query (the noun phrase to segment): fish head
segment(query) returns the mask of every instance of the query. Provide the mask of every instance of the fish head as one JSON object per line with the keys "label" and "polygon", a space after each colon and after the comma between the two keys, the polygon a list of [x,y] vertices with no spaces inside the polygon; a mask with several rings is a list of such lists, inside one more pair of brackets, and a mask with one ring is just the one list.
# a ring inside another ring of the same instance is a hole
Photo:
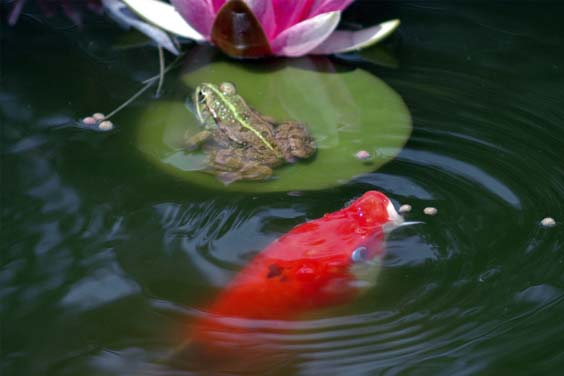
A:
{"label": "fish head", "polygon": [[326,214],[321,218],[299,225],[272,245],[266,253],[276,259],[299,262],[305,259],[315,260],[318,264],[329,263],[333,265],[339,264],[341,270],[347,268],[351,263],[355,264],[371,260],[383,253],[383,244],[386,233],[400,224],[402,219],[387,196],[377,191],[368,191],[342,209],[335,212]]}
{"label": "fish head", "polygon": [[280,266],[286,279],[301,284],[300,289],[310,291],[308,299],[314,301],[318,307],[348,301],[362,288],[374,285],[385,248],[385,235],[389,229],[398,226],[402,219],[387,196],[377,191],[369,191],[339,211],[327,214],[323,217],[298,226],[274,244],[264,255],[271,255],[270,263]]}
{"label": "fish head", "polygon": [[356,219],[358,225],[367,229],[368,230],[385,225],[398,226],[402,221],[402,217],[398,214],[390,200],[387,196],[380,192],[376,191],[368,191],[359,198],[352,202],[344,211],[348,212],[352,217]]}
{"label": "fish head", "polygon": [[343,245],[340,249],[342,262],[349,266],[347,268],[353,279],[347,281],[349,287],[359,288],[363,290],[374,285],[380,270],[381,258],[384,253],[384,246],[385,234],[402,223],[403,219],[397,212],[389,198],[381,192],[375,191],[368,191],[341,211],[346,220],[334,234],[339,238]]}
{"label": "fish head", "polygon": [[382,253],[382,244],[385,233],[401,224],[404,219],[398,214],[389,198],[381,192],[375,191],[368,191],[345,208],[342,211],[347,219],[347,225],[342,227],[339,236],[349,244],[342,250],[351,254],[349,256],[352,263],[356,264],[371,260]]}

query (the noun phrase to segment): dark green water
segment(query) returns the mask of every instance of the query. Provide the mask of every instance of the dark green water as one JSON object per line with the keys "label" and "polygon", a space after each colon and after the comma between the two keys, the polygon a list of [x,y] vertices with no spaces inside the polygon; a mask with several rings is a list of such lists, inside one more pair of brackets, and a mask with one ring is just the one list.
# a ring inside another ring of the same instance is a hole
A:
{"label": "dark green water", "polygon": [[[2,25],[1,85],[0,89],[2,201],[0,287],[1,348],[0,369],[1,375],[190,375],[196,372],[191,365],[177,366],[161,361],[184,340],[184,330],[204,306],[258,250],[295,225],[339,208],[368,189],[382,190],[397,203],[410,203],[415,209],[408,219],[426,223],[397,230],[390,237],[378,284],[364,297],[327,317],[301,321],[275,339],[287,354],[285,361],[268,366],[271,374],[321,375],[560,374],[564,366],[564,231],[564,166],[564,34],[560,25],[564,7],[556,2],[451,5],[445,2],[386,2],[357,2],[346,14],[347,20],[365,25],[397,16],[403,21],[400,31],[383,45],[398,67],[381,67],[382,50],[374,49],[335,60],[336,64],[363,67],[381,78],[402,96],[413,115],[414,131],[402,153],[382,169],[334,189],[307,192],[299,196],[283,193],[255,195],[214,192],[174,179],[146,161],[136,148],[131,114],[155,100],[147,95],[116,119],[120,129],[111,133],[89,132],[72,126],[72,121],[95,111],[108,111],[130,96],[157,69],[155,49],[108,50],[119,31],[100,18],[91,18],[81,33],[62,22],[23,17],[14,29]],[[547,215],[559,221],[555,228],[542,228],[538,222]],[[437,206],[440,214],[430,218],[420,213],[425,206]]]}

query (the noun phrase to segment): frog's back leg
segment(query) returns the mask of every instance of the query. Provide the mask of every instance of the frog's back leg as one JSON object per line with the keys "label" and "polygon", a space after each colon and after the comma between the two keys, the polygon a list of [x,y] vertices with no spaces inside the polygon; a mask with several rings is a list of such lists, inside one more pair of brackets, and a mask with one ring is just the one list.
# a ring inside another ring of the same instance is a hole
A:
{"label": "frog's back leg", "polygon": [[229,149],[221,149],[209,154],[210,161],[209,159],[210,170],[226,185],[238,180],[264,180],[272,176],[272,170],[269,166],[253,161],[247,160],[244,155],[238,154]]}
{"label": "frog's back leg", "polygon": [[305,159],[313,155],[316,150],[316,145],[315,141],[304,124],[293,121],[289,121],[280,124],[275,130],[276,134],[275,136],[278,143],[282,149],[286,160],[290,162],[294,162],[296,157],[297,158]]}
{"label": "frog's back leg", "polygon": [[226,185],[239,180],[265,180],[272,176],[272,170],[270,167],[263,165],[255,164],[253,165],[246,165],[243,169],[236,171],[217,171],[216,174],[219,180],[220,180]]}

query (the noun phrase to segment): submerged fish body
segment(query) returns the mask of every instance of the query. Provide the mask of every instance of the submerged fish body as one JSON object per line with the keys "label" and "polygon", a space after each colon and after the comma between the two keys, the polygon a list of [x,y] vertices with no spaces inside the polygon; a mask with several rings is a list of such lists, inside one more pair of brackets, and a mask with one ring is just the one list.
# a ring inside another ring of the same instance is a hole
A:
{"label": "submerged fish body", "polygon": [[358,266],[380,259],[384,252],[383,244],[386,226],[399,224],[401,220],[390,201],[384,194],[376,191],[369,191],[345,208],[297,226],[289,232],[273,242],[247,265],[219,295],[206,311],[205,315],[193,327],[192,338],[198,343],[206,345],[230,344],[235,345],[244,341],[251,342],[250,337],[262,320],[291,320],[313,311],[349,302],[356,297],[362,288],[355,270]]}

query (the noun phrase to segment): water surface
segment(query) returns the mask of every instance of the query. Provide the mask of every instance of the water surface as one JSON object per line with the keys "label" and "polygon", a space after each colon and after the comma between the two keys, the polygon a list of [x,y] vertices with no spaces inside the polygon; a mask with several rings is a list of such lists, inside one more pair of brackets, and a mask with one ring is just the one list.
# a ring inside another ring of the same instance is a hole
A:
{"label": "water surface", "polygon": [[[378,189],[390,196],[396,205],[409,202],[415,210],[407,217],[425,224],[402,228],[391,234],[377,285],[356,302],[326,314],[287,324],[287,329],[270,339],[284,348],[285,359],[268,365],[270,374],[320,375],[469,374],[557,374],[564,366],[564,284],[563,263],[564,173],[561,161],[564,142],[563,63],[564,34],[559,31],[564,7],[556,2],[484,4],[432,2],[356,2],[344,16],[351,25],[366,25],[394,17],[402,19],[401,30],[383,45],[357,54],[336,57],[333,63],[369,70],[401,95],[412,113],[414,131],[398,157],[381,169],[334,188],[317,191],[266,194],[228,193],[191,186],[148,163],[135,145],[133,114],[156,100],[148,94],[115,119],[119,129],[110,133],[89,132],[73,126],[75,120],[92,112],[110,110],[131,95],[158,67],[153,47],[119,50],[109,48],[121,37],[118,29],[100,18],[90,18],[81,32],[60,20],[46,22],[41,18],[23,17],[13,29],[2,25],[2,84],[0,88],[2,172],[2,219],[0,267],[0,313],[2,322],[0,371],[7,375],[185,375],[196,373],[195,366],[162,361],[185,340],[185,329],[205,305],[264,246],[299,223],[337,209],[367,190]],[[538,221],[550,215],[560,223],[552,229],[541,228]],[[439,208],[437,217],[424,216],[421,211],[426,205]]]}

